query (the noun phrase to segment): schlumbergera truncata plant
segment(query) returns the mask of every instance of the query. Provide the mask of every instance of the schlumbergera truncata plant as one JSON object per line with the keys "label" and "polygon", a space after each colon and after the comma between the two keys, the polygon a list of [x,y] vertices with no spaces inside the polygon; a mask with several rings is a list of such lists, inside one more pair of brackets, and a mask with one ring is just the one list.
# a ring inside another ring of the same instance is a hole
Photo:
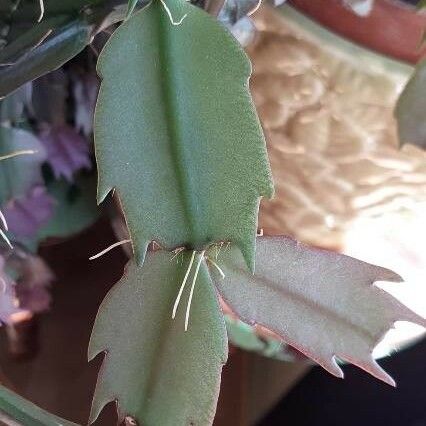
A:
{"label": "schlumbergera truncata plant", "polygon": [[[119,283],[112,288],[99,309],[89,345],[89,360],[103,353],[104,359],[94,395],[90,423],[96,420],[106,403],[116,401],[119,422],[143,425],[209,425],[213,423],[220,386],[221,372],[229,351],[223,309],[230,310],[244,322],[264,327],[336,376],[343,377],[339,362],[350,362],[390,385],[396,384],[371,356],[374,348],[396,321],[408,321],[426,326],[423,319],[374,284],[379,281],[402,282],[402,278],[394,272],[335,252],[309,247],[284,236],[264,236],[258,231],[257,218],[261,197],[272,198],[274,190],[264,137],[249,91],[250,61],[225,24],[241,36],[247,23],[245,15],[258,9],[256,4],[208,2],[198,6],[184,0],[152,0],[145,4],[92,0],[62,3],[38,2],[0,1],[0,19],[6,22],[0,69],[1,120],[0,135],[1,174],[0,191],[2,206],[13,196],[23,196],[35,178],[37,185],[26,198],[21,198],[2,212],[1,269],[13,268],[13,273],[3,273],[0,282],[0,319],[4,324],[16,309],[13,281],[24,275],[29,263],[50,282],[51,274],[38,258],[27,254],[25,247],[36,243],[28,236],[23,211],[35,210],[32,225],[44,222],[48,212],[56,208],[54,223],[38,232],[38,238],[75,232],[84,225],[70,219],[63,230],[58,219],[67,214],[68,202],[76,190],[90,186],[90,173],[75,178],[76,171],[91,167],[88,147],[66,123],[65,76],[60,69],[46,76],[82,51],[105,28],[114,28],[96,63],[101,82],[94,115],[94,135],[98,180],[97,203],[116,194],[131,236],[111,246],[131,244],[133,254]],[[425,65],[423,61],[397,104],[401,141],[425,147]],[[74,424],[45,412],[4,387],[0,391],[0,412],[23,425],[45,425]],[[84,135],[92,130],[83,113],[92,114],[91,107],[81,102],[75,119]],[[75,203],[69,212],[87,224],[95,214]],[[27,83],[35,79],[32,96],[39,101],[30,103],[31,91]],[[42,122],[36,138],[31,132],[35,122]],[[36,174],[15,172],[24,164]],[[75,95],[80,98],[84,85],[80,84]],[[19,17],[27,25],[13,26]],[[96,86],[87,97],[96,97]],[[40,168],[47,160],[50,168]],[[64,183],[74,182],[71,190]],[[232,27],[237,20],[242,27]]]}

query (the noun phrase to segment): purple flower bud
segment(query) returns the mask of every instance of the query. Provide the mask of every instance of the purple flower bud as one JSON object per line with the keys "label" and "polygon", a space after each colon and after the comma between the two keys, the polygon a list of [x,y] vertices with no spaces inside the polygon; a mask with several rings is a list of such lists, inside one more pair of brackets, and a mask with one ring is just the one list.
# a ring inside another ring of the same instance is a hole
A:
{"label": "purple flower bud", "polygon": [[54,211],[55,200],[47,193],[44,187],[40,186],[36,186],[25,196],[16,198],[9,201],[4,208],[3,212],[11,232],[17,237],[32,237],[42,225],[46,223],[52,216]]}

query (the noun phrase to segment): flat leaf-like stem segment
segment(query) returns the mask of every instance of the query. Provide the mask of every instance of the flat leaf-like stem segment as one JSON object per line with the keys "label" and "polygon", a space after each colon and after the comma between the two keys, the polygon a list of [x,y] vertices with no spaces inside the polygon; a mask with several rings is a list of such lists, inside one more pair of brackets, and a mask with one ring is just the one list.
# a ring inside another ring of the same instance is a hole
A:
{"label": "flat leaf-like stem segment", "polygon": [[217,261],[225,274],[225,280],[211,267],[211,274],[223,298],[242,320],[250,324],[260,324],[277,333],[283,340],[314,360],[335,376],[343,377],[343,372],[336,362],[336,357],[354,364],[387,383],[394,385],[394,380],[373,360],[372,351],[388,329],[398,320],[409,321],[426,326],[426,321],[411,311],[387,293],[373,285],[378,281],[400,282],[401,278],[391,271],[333,252],[311,248],[285,237],[259,237],[257,243],[256,272],[253,276],[246,268],[242,257],[236,247],[222,251]]}
{"label": "flat leaf-like stem segment", "polygon": [[[220,374],[227,357],[227,344],[226,331],[215,288],[211,282],[206,265],[202,262],[194,291],[188,332],[184,330],[185,309],[180,305],[175,320],[171,318],[173,305],[189,263],[189,254],[173,259],[171,253],[159,251],[147,253],[144,265],[139,267],[131,260],[121,281],[111,290],[102,304],[95,323],[89,347],[89,357],[92,358],[102,351],[106,351],[105,359],[99,376],[91,413],[91,422],[95,420],[106,403],[116,399],[120,419],[126,416],[136,419],[139,425],[150,426],[210,426],[214,416],[220,384]],[[188,300],[189,292],[187,287],[182,296],[182,301]]]}
{"label": "flat leaf-like stem segment", "polygon": [[398,101],[395,113],[398,124],[398,131],[401,144],[410,143],[426,149],[426,58],[419,63],[413,75],[407,84]]}
{"label": "flat leaf-like stem segment", "polygon": [[[2,423],[18,425],[21,424],[27,426],[79,426],[72,422],[65,420],[47,412],[34,404],[0,385],[0,422]],[[8,419],[4,418],[4,414],[10,416],[10,419]],[[11,423],[6,423],[7,419]]]}
{"label": "flat leaf-like stem segment", "polygon": [[[77,20],[60,26],[60,17],[51,19],[46,22],[42,22],[37,25],[18,39],[7,48],[7,52],[11,57],[4,55],[3,61],[7,62],[0,67],[0,98],[5,96],[17,89],[26,82],[33,80],[51,71],[56,69],[75,56],[89,44],[91,37],[92,26],[82,21]],[[30,47],[32,35],[34,36],[34,45],[26,51],[25,47]],[[17,55],[22,49],[25,50],[19,55]],[[13,59],[10,64],[6,63],[11,59]],[[17,58],[11,54],[16,54]]]}
{"label": "flat leaf-like stem segment", "polygon": [[169,249],[181,246],[200,251],[215,241],[231,241],[240,247],[248,264],[253,270],[258,207],[260,196],[272,196],[273,190],[263,134],[248,89],[248,80],[251,70],[249,60],[237,42],[227,30],[206,13],[184,0],[166,0],[166,6],[159,0],[153,0],[148,6],[136,13],[115,32],[100,55],[97,68],[103,80],[95,113],[95,146],[99,173],[98,202],[102,201],[114,186],[118,191],[129,228],[137,263],[143,260],[149,242],[155,240]]}

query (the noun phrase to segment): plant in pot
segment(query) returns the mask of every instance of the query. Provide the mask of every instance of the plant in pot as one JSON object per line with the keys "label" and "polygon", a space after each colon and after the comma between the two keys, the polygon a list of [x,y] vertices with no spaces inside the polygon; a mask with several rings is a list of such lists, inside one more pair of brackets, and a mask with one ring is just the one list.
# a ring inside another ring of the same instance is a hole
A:
{"label": "plant in pot", "polygon": [[[234,315],[247,325],[258,325],[313,360],[338,377],[344,376],[338,362],[351,362],[392,386],[395,382],[376,362],[371,352],[395,321],[408,321],[425,326],[425,320],[374,284],[380,281],[399,282],[403,279],[392,271],[333,251],[310,247],[282,235],[259,235],[257,217],[261,197],[272,198],[273,185],[263,132],[249,92],[250,62],[239,44],[224,25],[202,7],[221,20],[245,42],[252,40],[252,27],[245,15],[258,7],[239,3],[193,5],[182,0],[155,0],[148,2],[87,1],[39,4],[30,1],[1,3],[4,46],[0,52],[0,95],[5,96],[1,104],[2,204],[5,246],[2,252],[1,322],[10,325],[25,312],[36,312],[29,302],[40,300],[39,311],[47,306],[46,287],[53,278],[45,265],[31,253],[43,238],[73,234],[95,220],[97,212],[89,201],[93,179],[90,144],[91,120],[98,85],[92,72],[95,61],[101,82],[94,115],[94,150],[98,175],[97,199],[100,204],[114,193],[130,234],[98,255],[118,245],[129,245],[132,254],[121,281],[110,291],[99,309],[89,346],[89,358],[104,354],[89,421],[94,422],[107,402],[116,401],[119,422],[144,425],[207,425],[213,422],[220,385],[221,370],[227,358],[228,341],[223,312]],[[6,417],[24,424],[72,424],[42,410],[8,390],[1,389],[0,409]],[[422,132],[423,115],[407,124],[403,117],[414,118],[406,109],[416,108],[418,75],[400,100],[401,132]],[[422,143],[410,137],[407,142]]]}

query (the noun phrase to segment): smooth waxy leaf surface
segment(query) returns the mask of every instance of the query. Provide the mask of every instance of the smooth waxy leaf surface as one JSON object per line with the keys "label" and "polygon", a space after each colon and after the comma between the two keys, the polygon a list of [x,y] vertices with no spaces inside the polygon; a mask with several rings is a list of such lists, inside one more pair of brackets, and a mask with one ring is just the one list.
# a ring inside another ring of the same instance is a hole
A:
{"label": "smooth waxy leaf surface", "polygon": [[225,326],[215,290],[212,284],[205,263],[201,265],[193,297],[188,331],[184,332],[184,319],[189,286],[183,294],[180,308],[175,319],[171,319],[172,309],[190,259],[186,256],[182,265],[171,259],[171,254],[166,252],[150,252],[147,256],[143,267],[137,267],[133,260],[129,263],[124,277],[110,292],[102,304],[95,323],[89,347],[89,357],[92,358],[102,351],[106,351],[104,363],[99,376],[91,413],[91,421],[95,420],[104,405],[113,400],[117,401],[120,418],[130,416],[145,426],[199,426],[212,424],[219,390],[221,369],[227,358],[227,343]]}
{"label": "smooth waxy leaf surface", "polygon": [[136,13],[114,33],[99,58],[98,71],[103,79],[95,114],[95,144],[99,172],[98,201],[102,201],[114,186],[118,191],[129,227],[137,262],[143,259],[148,242],[155,240],[167,248],[183,246],[200,250],[213,241],[231,240],[240,247],[247,262],[253,267],[258,206],[260,195],[271,196],[273,191],[263,134],[248,91],[249,62],[245,54],[230,33],[205,12],[183,0],[173,0],[166,2],[175,21],[184,20],[178,25],[173,25],[165,9],[159,0],[155,0],[142,10]]}
{"label": "smooth waxy leaf surface", "polygon": [[[0,413],[9,415],[11,421],[19,422],[26,426],[77,426],[77,424],[60,418],[49,413],[27,400],[26,400],[15,393],[1,386],[0,387]],[[12,422],[9,424],[17,424]]]}
{"label": "smooth waxy leaf surface", "polygon": [[53,30],[43,42],[18,57],[12,64],[0,67],[0,98],[15,90],[25,83],[43,75],[59,67],[83,50],[90,41],[92,26],[84,22],[76,20],[68,24]]}
{"label": "smooth waxy leaf surface", "polygon": [[390,384],[394,384],[393,379],[373,360],[372,351],[395,321],[401,320],[415,322],[426,327],[426,321],[411,311],[387,293],[372,284],[377,281],[401,281],[400,277],[391,271],[336,253],[307,247],[291,239],[283,237],[262,237],[257,240],[256,272],[253,276],[245,266],[241,255],[236,247],[222,252],[217,260],[226,276],[223,280],[212,267],[212,276],[223,298],[244,322],[262,325],[275,332],[286,342],[317,362],[332,374],[343,378],[343,373],[334,357],[353,363],[378,378]]}
{"label": "smooth waxy leaf surface", "polygon": [[399,98],[395,112],[398,124],[398,130],[401,144],[410,143],[426,149],[426,60],[424,60],[417,66],[416,70]]}
{"label": "smooth waxy leaf surface", "polygon": [[14,197],[25,195],[32,186],[43,183],[40,170],[41,163],[45,160],[46,156],[45,150],[37,138],[29,132],[20,129],[2,126],[0,124],[0,156],[9,154],[18,151],[24,151],[28,150],[36,152],[34,154],[22,155],[2,161],[0,165],[0,205]]}
{"label": "smooth waxy leaf surface", "polygon": [[42,20],[41,22],[33,26],[27,31],[0,50],[0,66],[3,66],[12,64],[22,56],[37,46],[55,29],[59,26],[64,24],[71,19],[65,15],[58,16]]}

